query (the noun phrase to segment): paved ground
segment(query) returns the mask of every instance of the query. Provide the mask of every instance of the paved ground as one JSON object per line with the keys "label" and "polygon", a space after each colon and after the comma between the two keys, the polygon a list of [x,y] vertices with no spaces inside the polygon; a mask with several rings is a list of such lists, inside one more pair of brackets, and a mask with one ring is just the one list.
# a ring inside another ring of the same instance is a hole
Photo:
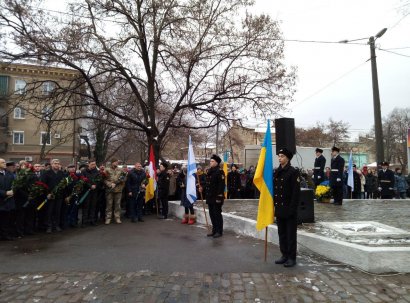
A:
{"label": "paved ground", "polygon": [[161,221],[149,215],[144,223],[133,224],[128,222],[122,224],[65,231],[61,234],[41,235],[12,242],[0,242],[0,302],[410,302],[410,274],[380,276],[370,275],[344,265],[331,262],[312,254],[304,253],[299,257],[297,267],[290,269],[273,264],[273,259],[279,255],[276,245],[269,245],[269,259],[267,263],[263,263],[263,242],[229,233],[218,239],[210,239],[205,236],[206,230],[201,226],[185,226],[174,220]]}

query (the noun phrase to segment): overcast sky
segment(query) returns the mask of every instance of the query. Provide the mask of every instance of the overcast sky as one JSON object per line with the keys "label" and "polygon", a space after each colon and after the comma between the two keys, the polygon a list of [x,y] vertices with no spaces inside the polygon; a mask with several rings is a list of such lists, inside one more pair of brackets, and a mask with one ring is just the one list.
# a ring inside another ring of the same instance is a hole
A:
{"label": "overcast sky", "polygon": [[[328,123],[329,117],[337,121],[342,120],[350,124],[351,137],[355,138],[361,132],[368,132],[374,124],[374,120],[370,57],[370,48],[367,44],[369,36],[373,36],[386,27],[387,31],[381,38],[376,40],[376,47],[405,55],[403,56],[376,49],[382,117],[386,116],[396,107],[410,107],[410,16],[399,9],[407,1],[407,10],[410,14],[410,0],[345,0],[341,1],[323,0],[255,0],[254,13],[265,13],[280,21],[283,34],[285,40],[299,40],[336,42],[346,40],[364,39],[356,42],[362,45],[337,43],[331,44],[323,43],[285,42],[285,60],[288,65],[295,65],[298,69],[297,92],[295,96],[295,102],[290,105],[289,111],[280,113],[286,117],[293,117],[297,127],[313,127],[317,121]],[[62,8],[67,1],[56,2],[48,0],[49,7]]]}
{"label": "overcast sky", "polygon": [[[256,0],[256,12],[264,12],[280,22],[285,39],[294,40],[336,41],[366,38],[356,42],[366,44],[369,37],[375,35],[384,28],[388,28],[387,32],[376,42],[376,47],[406,55],[401,56],[376,49],[382,117],[388,115],[394,107],[410,107],[410,17],[398,10],[404,2],[399,0],[348,0],[340,1],[318,0]],[[352,135],[357,137],[359,132],[367,132],[374,125],[373,102],[370,60],[370,47],[366,45],[286,42],[285,55],[287,63],[298,67],[298,77],[296,102],[290,106],[291,111],[282,113],[285,117],[294,117],[296,126],[303,127],[315,126],[316,121],[327,122],[330,117],[336,120],[342,120],[349,123]]]}

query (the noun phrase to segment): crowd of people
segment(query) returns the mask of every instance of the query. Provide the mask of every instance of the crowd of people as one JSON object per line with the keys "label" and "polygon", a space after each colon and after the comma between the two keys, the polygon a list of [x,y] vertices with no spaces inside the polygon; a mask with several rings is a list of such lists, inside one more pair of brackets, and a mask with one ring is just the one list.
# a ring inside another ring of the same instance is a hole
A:
{"label": "crowd of people", "polygon": [[302,172],[303,183],[303,187],[314,189],[317,185],[323,184],[330,185],[333,190],[333,195],[340,196],[340,200],[345,199],[405,199],[410,196],[410,174],[406,176],[402,173],[402,168],[395,168],[394,171],[390,169],[390,164],[386,161],[382,162],[379,169],[374,169],[364,166],[360,169],[353,163],[353,186],[348,184],[348,166],[339,154],[340,149],[333,146],[332,151],[331,167],[325,166],[326,160],[323,155],[323,150],[319,148],[316,149],[316,159],[314,165],[314,169]]}
{"label": "crowd of people", "polygon": [[[171,166],[165,161],[160,164],[156,174],[156,190],[153,197],[147,199],[146,193],[150,177],[148,165],[143,166],[139,161],[131,168],[119,165],[118,159],[112,159],[107,166],[98,166],[93,159],[77,168],[73,164],[63,167],[58,159],[54,159],[49,163],[44,164],[21,161],[17,163],[0,159],[0,240],[12,240],[42,232],[49,233],[60,232],[69,228],[86,227],[112,223],[121,224],[124,218],[128,218],[133,223],[144,222],[143,216],[157,214],[159,219],[168,219],[168,200],[180,200],[185,210],[185,215],[181,223],[191,225],[197,222],[193,205],[186,197],[187,178],[187,171],[186,167]],[[216,200],[216,193],[212,185],[212,175],[214,171],[223,171],[219,169],[220,158],[216,156],[211,160],[211,166],[205,170],[198,166],[196,176],[197,198],[206,200],[210,209],[211,220],[215,219],[213,232],[209,235],[216,237],[222,236],[221,209],[224,197],[219,199],[224,194],[225,180],[222,190],[217,191],[219,209],[215,208],[211,200]],[[217,164],[218,170],[212,168],[213,160]],[[238,190],[241,194],[245,190]]]}

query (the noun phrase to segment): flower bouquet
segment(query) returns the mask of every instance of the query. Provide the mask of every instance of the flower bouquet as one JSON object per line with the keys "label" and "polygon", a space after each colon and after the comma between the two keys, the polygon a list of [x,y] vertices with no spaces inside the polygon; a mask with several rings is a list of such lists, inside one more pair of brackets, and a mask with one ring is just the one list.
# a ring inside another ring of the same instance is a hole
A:
{"label": "flower bouquet", "polygon": [[46,196],[49,188],[48,188],[47,184],[44,183],[40,181],[36,181],[36,182],[30,186],[29,192],[28,201],[25,203],[23,207],[25,207],[31,203],[38,203],[45,199]]}
{"label": "flower bouquet", "polygon": [[[88,195],[88,190],[82,197],[81,195],[85,189],[88,187],[89,188],[91,188],[92,183],[88,178],[84,176],[80,176],[78,179],[78,180],[74,186],[72,193],[75,204],[78,205],[82,203],[87,195]],[[80,197],[80,195],[81,196],[81,200]]]}
{"label": "flower bouquet", "polygon": [[316,187],[315,194],[315,195],[318,201],[320,202],[324,202],[329,203],[332,196],[331,188],[329,186],[323,185],[319,185]]}

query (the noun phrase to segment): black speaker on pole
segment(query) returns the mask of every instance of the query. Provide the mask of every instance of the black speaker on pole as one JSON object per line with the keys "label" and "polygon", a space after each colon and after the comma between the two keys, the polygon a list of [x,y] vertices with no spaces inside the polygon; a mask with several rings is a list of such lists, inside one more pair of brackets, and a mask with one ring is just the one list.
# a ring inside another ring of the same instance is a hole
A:
{"label": "black speaker on pole", "polygon": [[314,211],[314,198],[313,189],[301,188],[300,193],[300,198],[298,208],[297,218],[297,222],[298,224],[305,223],[313,223],[315,222]]}
{"label": "black speaker on pole", "polygon": [[296,154],[296,150],[295,129],[295,123],[293,118],[280,118],[275,120],[275,125],[276,147],[276,152],[283,148],[286,148],[294,154]]}

